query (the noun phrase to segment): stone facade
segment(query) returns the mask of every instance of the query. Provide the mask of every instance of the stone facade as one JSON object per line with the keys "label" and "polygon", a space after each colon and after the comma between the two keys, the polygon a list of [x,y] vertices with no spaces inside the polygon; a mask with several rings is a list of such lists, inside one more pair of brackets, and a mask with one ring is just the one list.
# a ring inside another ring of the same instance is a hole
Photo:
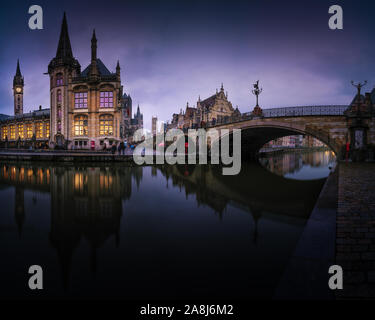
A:
{"label": "stone facade", "polygon": [[229,119],[236,115],[240,116],[240,112],[238,108],[234,109],[231,102],[228,99],[228,95],[224,93],[224,88],[222,84],[220,91],[208,98],[204,100],[198,99],[196,107],[189,107],[188,102],[184,113],[182,109],[181,109],[179,114],[173,114],[171,123],[169,124],[168,128],[176,128],[183,129],[203,127],[209,122],[212,123],[225,121],[225,119]]}
{"label": "stone facade", "polygon": [[[101,149],[106,144],[111,144],[124,138],[124,102],[123,89],[121,82],[119,61],[117,64],[115,73],[111,73],[104,64],[97,56],[97,42],[95,29],[91,40],[91,64],[82,71],[79,63],[73,56],[68,33],[66,18],[64,14],[56,57],[52,59],[48,67],[50,78],[51,112],[51,135],[50,144],[55,147],[62,146],[74,149],[80,148]],[[128,97],[127,102],[131,108],[131,102]]]}
{"label": "stone facade", "polygon": [[24,79],[21,73],[19,60],[13,82],[14,104],[14,117],[4,115],[0,120],[1,141],[4,146],[20,145],[24,146],[32,144],[36,147],[48,144],[50,148],[87,149],[100,149],[131,136],[135,130],[143,126],[143,116],[138,109],[133,120],[132,115],[132,101],[131,96],[123,92],[123,87],[121,83],[121,69],[118,61],[114,74],[110,72],[104,64],[97,56],[97,41],[94,29],[91,41],[91,62],[81,73],[81,64],[74,58],[69,37],[66,17],[64,13],[56,55],[50,62],[48,66],[48,73],[50,77],[50,109],[41,109],[23,115],[23,93]]}

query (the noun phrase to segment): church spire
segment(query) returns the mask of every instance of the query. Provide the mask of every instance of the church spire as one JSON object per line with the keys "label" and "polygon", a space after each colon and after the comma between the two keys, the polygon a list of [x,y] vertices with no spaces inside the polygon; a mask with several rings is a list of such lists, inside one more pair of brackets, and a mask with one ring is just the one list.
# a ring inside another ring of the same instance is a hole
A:
{"label": "church spire", "polygon": [[94,28],[91,42],[91,69],[90,71],[91,75],[95,76],[98,75],[97,62],[97,40],[95,30]]}
{"label": "church spire", "polygon": [[64,59],[65,58],[73,58],[73,55],[70,41],[68,31],[66,16],[65,12],[64,11],[63,19],[61,27],[60,37],[56,54],[56,58]]}
{"label": "church spire", "polygon": [[17,64],[16,75],[14,76],[18,77],[22,77],[21,71],[20,70],[19,59],[17,59]]}
{"label": "church spire", "polygon": [[17,63],[16,73],[13,79],[13,86],[15,87],[16,85],[23,86],[24,84],[22,75],[20,69],[19,59],[18,58]]}
{"label": "church spire", "polygon": [[116,69],[116,74],[119,81],[120,79],[120,75],[121,67],[120,69],[119,59],[117,62]]}

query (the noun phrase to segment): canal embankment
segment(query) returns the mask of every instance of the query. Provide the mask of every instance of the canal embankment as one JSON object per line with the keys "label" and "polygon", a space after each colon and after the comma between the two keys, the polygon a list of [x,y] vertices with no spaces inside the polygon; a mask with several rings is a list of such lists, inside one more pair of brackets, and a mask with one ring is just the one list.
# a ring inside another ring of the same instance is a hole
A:
{"label": "canal embankment", "polygon": [[335,260],[336,228],[337,197],[338,195],[338,175],[339,171],[336,166],[336,170],[329,175],[323,187],[313,210],[307,222],[304,230],[293,254],[290,258],[289,262],[285,270],[275,294],[274,298],[279,299],[319,299],[330,300],[335,298],[333,292],[328,287],[328,272],[329,266],[333,265]]}
{"label": "canal embankment", "polygon": [[336,263],[343,268],[344,280],[344,289],[336,291],[336,296],[338,299],[369,298],[375,298],[375,163],[350,163],[341,162],[339,168],[337,223],[336,254]]}

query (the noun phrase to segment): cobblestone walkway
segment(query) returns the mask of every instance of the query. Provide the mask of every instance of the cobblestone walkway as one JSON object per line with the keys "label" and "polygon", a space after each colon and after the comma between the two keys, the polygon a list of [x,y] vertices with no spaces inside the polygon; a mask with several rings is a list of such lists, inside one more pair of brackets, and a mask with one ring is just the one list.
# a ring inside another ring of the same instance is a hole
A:
{"label": "cobblestone walkway", "polygon": [[337,224],[336,253],[336,263],[342,266],[344,271],[344,290],[340,290],[336,291],[337,298],[375,298],[375,163],[340,163],[339,168],[338,199]]}

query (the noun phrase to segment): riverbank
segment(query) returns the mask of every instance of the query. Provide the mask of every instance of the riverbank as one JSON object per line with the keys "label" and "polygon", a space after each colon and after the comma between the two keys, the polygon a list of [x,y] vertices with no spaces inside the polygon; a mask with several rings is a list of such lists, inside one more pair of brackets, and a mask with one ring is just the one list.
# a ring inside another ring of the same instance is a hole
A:
{"label": "riverbank", "polygon": [[276,299],[296,299],[309,300],[307,299],[331,300],[335,298],[334,293],[328,286],[328,270],[330,266],[335,264],[336,224],[337,203],[338,191],[338,175],[339,171],[336,166],[336,170],[329,175],[323,187],[313,210],[307,222],[302,235],[292,256],[276,291],[275,296]]}
{"label": "riverbank", "polygon": [[338,299],[344,299],[375,298],[375,163],[350,163],[341,162],[339,166],[339,180],[337,222],[336,255],[336,263],[342,267],[344,272],[344,290],[335,291]]}
{"label": "riverbank", "polygon": [[130,164],[134,164],[133,155],[128,153],[124,155],[114,154],[107,152],[99,152],[80,150],[73,151],[55,150],[0,150],[0,160],[15,161],[35,161],[70,162],[121,162]]}

